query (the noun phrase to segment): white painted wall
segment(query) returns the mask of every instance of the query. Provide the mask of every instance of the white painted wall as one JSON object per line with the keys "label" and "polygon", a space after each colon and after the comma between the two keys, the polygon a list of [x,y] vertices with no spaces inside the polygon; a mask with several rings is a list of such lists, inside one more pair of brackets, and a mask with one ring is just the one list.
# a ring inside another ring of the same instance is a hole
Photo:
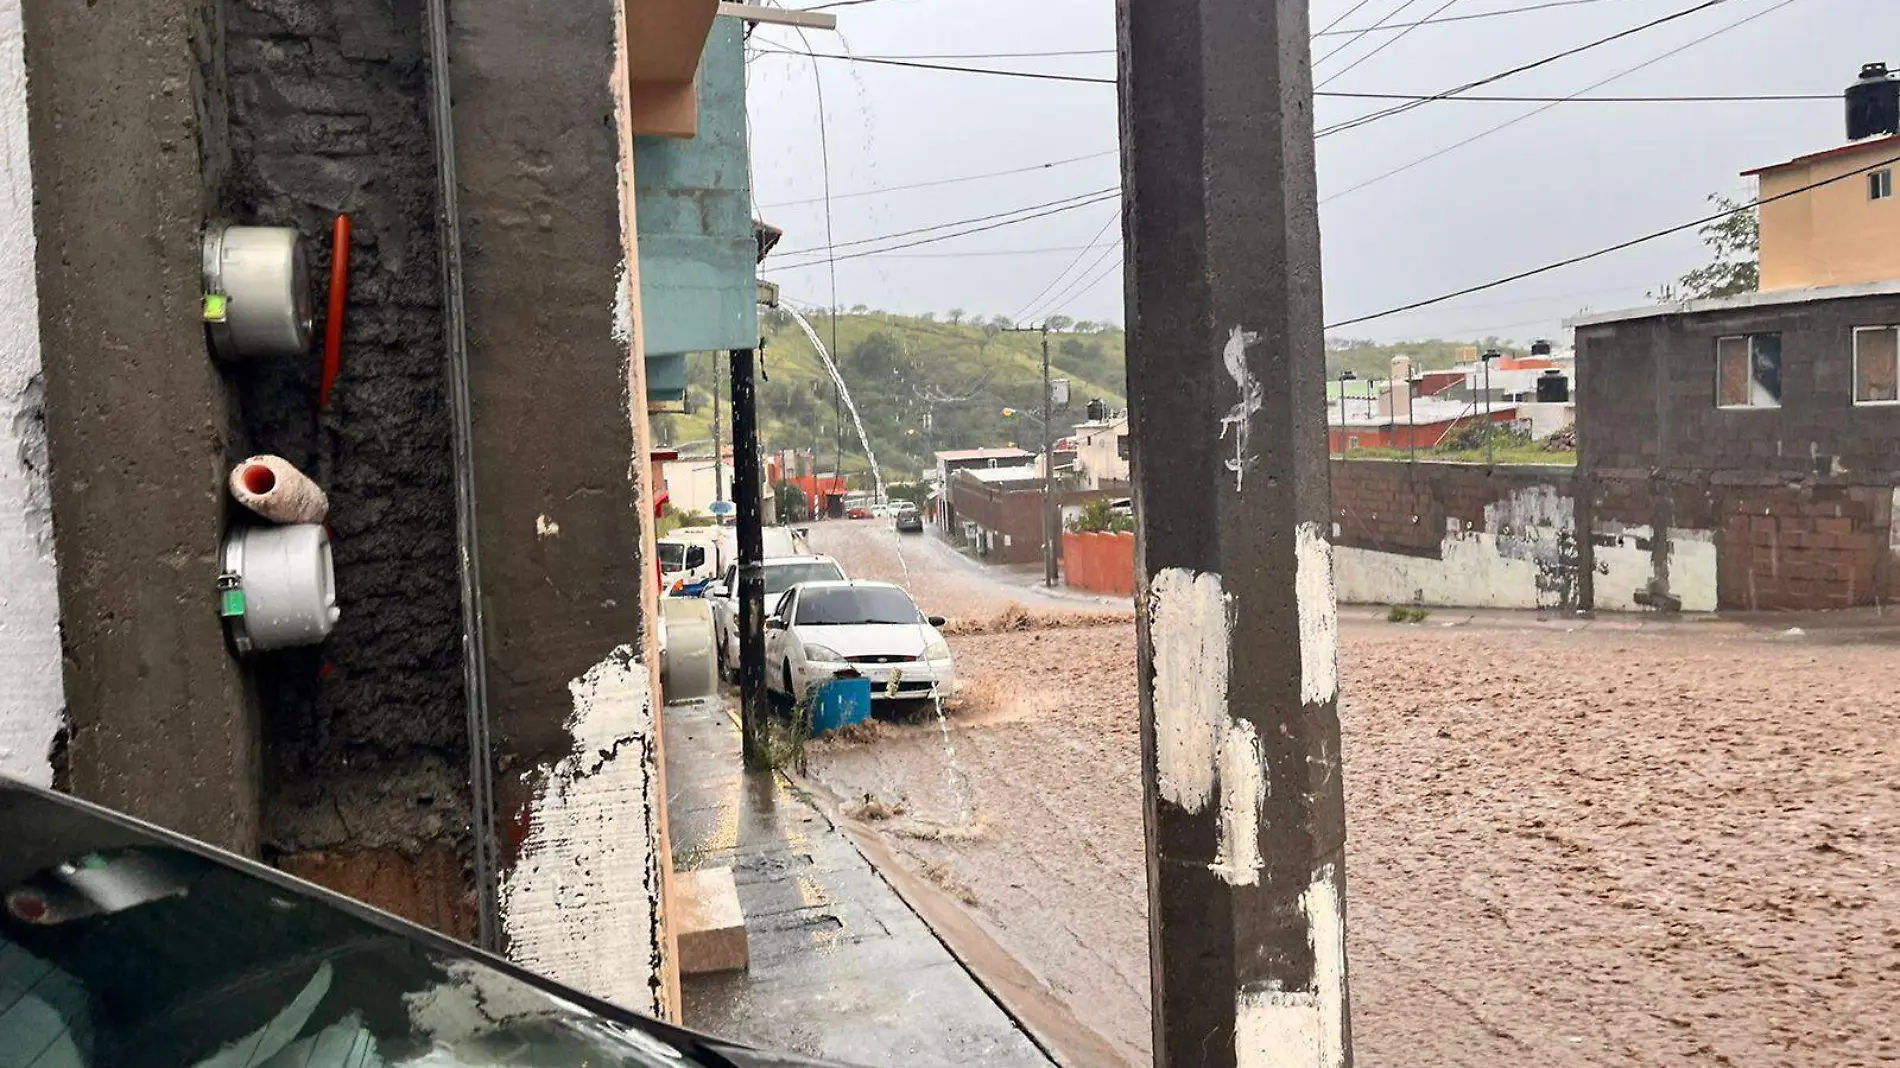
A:
{"label": "white painted wall", "polygon": [[1542,486],[1525,489],[1487,508],[1482,528],[1466,530],[1455,520],[1449,520],[1441,545],[1441,559],[1336,546],[1335,569],[1339,602],[1371,604],[1418,604],[1480,608],[1528,609],[1557,607],[1561,604],[1560,569],[1566,540],[1575,538],[1574,501],[1553,487]]}
{"label": "white painted wall", "polygon": [[51,784],[49,750],[61,721],[63,705],[55,565],[41,406],[40,361],[21,0],[0,0],[0,179],[0,772],[40,784]]}
{"label": "white painted wall", "polygon": [[[1604,611],[1645,611],[1649,609],[1636,600],[1636,593],[1649,590],[1656,571],[1649,541],[1653,532],[1646,526],[1622,526],[1598,523],[1595,552],[1598,573],[1595,580],[1595,608]],[[1714,612],[1718,605],[1717,551],[1713,532],[1671,527],[1666,533],[1669,540],[1667,592],[1680,599],[1682,611]]]}

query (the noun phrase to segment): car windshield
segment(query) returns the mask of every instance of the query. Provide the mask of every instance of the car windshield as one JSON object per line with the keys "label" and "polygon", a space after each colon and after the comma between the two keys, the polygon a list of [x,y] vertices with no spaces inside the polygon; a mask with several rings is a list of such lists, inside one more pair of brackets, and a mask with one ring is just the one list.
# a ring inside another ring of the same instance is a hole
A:
{"label": "car windshield", "polygon": [[829,561],[790,563],[774,565],[768,562],[765,571],[765,595],[769,597],[782,593],[794,585],[808,582],[841,580],[845,577],[838,565]]}
{"label": "car windshield", "polygon": [[903,590],[893,587],[836,587],[808,589],[799,595],[796,607],[796,625],[913,624],[921,621],[920,613],[908,595]]}
{"label": "car windshield", "polygon": [[657,553],[663,570],[670,571],[684,570],[687,546],[679,543],[660,542],[657,546]]}
{"label": "car windshield", "polygon": [[44,795],[0,784],[0,1009],[0,1065],[42,1068],[522,1068],[655,1068],[728,1063],[694,1038],[604,1007],[593,1012],[452,944],[373,922],[351,911]]}

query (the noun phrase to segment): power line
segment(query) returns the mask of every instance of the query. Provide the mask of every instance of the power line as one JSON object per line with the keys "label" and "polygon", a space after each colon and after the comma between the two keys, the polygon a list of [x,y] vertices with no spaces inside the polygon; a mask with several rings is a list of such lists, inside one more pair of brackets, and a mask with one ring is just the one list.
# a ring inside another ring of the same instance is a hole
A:
{"label": "power line", "polygon": [[[940,186],[1033,172],[1119,154],[1119,149],[1111,149],[1100,152],[1000,171],[900,185],[881,187],[848,193],[833,194],[831,199],[838,200],[875,196],[888,193]],[[815,197],[761,205],[762,208],[788,207],[820,202],[825,198]],[[1838,98],[1838,93],[1829,98]]]}
{"label": "power line", "polygon": [[1327,136],[1409,111],[1440,99],[1445,99],[1582,53],[1722,4],[1728,0],[1703,0],[1693,6],[1544,58],[1451,88],[1427,98],[1398,105],[1320,130],[1315,136]]}
{"label": "power line", "polygon": [[[1087,255],[1087,247],[1081,252],[1039,292],[1022,306],[1010,319],[1014,322],[1022,321],[1023,315],[1051,292],[1070,272],[1076,268]],[[1101,228],[1090,240],[1090,246],[1097,244],[1120,217],[1119,210],[1110,215]]]}
{"label": "power line", "polygon": [[783,256],[811,255],[841,248],[848,248],[968,225],[993,221],[1022,213],[1063,205],[1059,210],[1082,206],[1086,203],[1096,203],[1105,194],[1118,196],[1121,188],[1117,185],[1085,193],[1073,195],[1055,200],[1011,209],[998,213],[953,221],[844,242],[834,242],[817,249],[788,250]]}
{"label": "power line", "polygon": [[1368,34],[1384,26],[1386,23],[1418,0],[1405,0],[1399,6],[1381,17],[1379,21],[1355,34],[1324,55],[1316,58],[1312,61],[1311,68],[1316,69],[1330,59],[1354,45]]}
{"label": "power line", "polygon": [[[1389,38],[1370,51],[1329,75],[1315,87],[1316,90],[1335,81],[1406,37],[1416,29],[1417,24]],[[1454,4],[1459,0],[1446,0],[1441,6],[1433,10],[1427,19],[1417,25],[1422,25]]]}
{"label": "power line", "polygon": [[[1840,93],[1689,95],[1661,95],[1595,98],[1576,96],[1494,95],[1471,94],[1456,89],[1429,93],[1362,92],[1354,91],[1314,91],[1316,98],[1408,101],[1409,107],[1388,109],[1321,129],[1315,136],[1327,136],[1418,105],[1435,102],[1557,102],[1686,103],[1839,100]],[[814,53],[812,58],[832,59],[863,63],[885,63],[916,69],[994,76],[1051,79],[1107,85],[1115,85],[1115,79],[909,62],[827,53]],[[918,188],[1016,174],[1115,154],[1115,149],[1104,152],[1004,171],[837,195],[834,199],[868,196],[896,190]],[[776,207],[815,203],[820,197],[761,206]],[[805,53],[771,50],[760,54],[801,56]],[[1506,75],[1499,75],[1470,84],[1479,85],[1498,80]],[[1726,0],[1708,0],[1719,4]]]}
{"label": "power line", "polygon": [[[1559,98],[1459,141],[1342,190],[1328,194],[1320,200],[1322,204],[1370,186],[1547,111],[1572,98]],[[1631,67],[1593,83],[1578,91],[1573,97],[1590,91],[1646,68],[1789,5],[1796,0],[1781,0],[1781,2],[1712,31]]]}
{"label": "power line", "polygon": [[[1116,187],[1092,199],[1064,205],[1032,214],[1004,220],[951,233],[929,237],[880,249],[875,249],[829,257],[839,261],[878,255],[967,236],[1045,217],[1066,211],[1116,199],[1120,196],[1120,190]],[[807,261],[779,265],[788,268],[809,267],[828,260],[821,256]],[[866,239],[872,241],[883,239]]]}
{"label": "power line", "polygon": [[1112,269],[1120,269],[1122,247],[1119,241],[1107,248],[1065,288],[1036,311],[1032,319],[1044,317],[1085,293],[1100,281],[1100,275],[1091,277],[1090,272],[1096,272],[1107,261]]}
{"label": "power line", "polygon": [[1324,329],[1331,330],[1391,316],[1459,298],[1560,269],[1702,226],[1838,182],[1900,163],[1900,156],[1894,156],[1840,175],[1818,180],[1770,197],[1758,199],[1748,204],[1725,210],[1569,258],[1434,297],[1416,301],[1378,312],[1328,324]]}
{"label": "power line", "polygon": [[[1447,24],[1607,2],[1611,0],[1554,0],[1506,9],[1429,18],[1404,22],[1388,22],[1379,26],[1336,29],[1337,24],[1364,7],[1370,0],[1361,1],[1325,27],[1310,36],[1315,39],[1337,36],[1359,35],[1370,31],[1387,32],[1430,25]],[[1114,48],[1005,51],[970,53],[887,54],[875,58],[898,60],[969,60],[1031,58],[1054,58],[1116,55]]]}
{"label": "power line", "polygon": [[930,253],[887,254],[894,259],[948,259],[1029,256],[1067,252],[1090,251],[1105,247],[1099,242],[1080,246],[1060,246],[1039,248]]}

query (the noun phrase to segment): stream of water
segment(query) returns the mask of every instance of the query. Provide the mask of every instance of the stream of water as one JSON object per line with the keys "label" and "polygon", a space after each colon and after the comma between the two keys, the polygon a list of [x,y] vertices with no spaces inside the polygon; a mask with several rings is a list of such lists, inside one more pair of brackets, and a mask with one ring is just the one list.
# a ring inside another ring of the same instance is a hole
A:
{"label": "stream of water", "polygon": [[886,488],[879,466],[851,395],[830,353],[809,320],[796,308],[786,303],[783,308],[790,313],[806,335],[831,377],[851,418],[859,440],[869,465],[875,488],[875,501],[882,502],[886,500]]}

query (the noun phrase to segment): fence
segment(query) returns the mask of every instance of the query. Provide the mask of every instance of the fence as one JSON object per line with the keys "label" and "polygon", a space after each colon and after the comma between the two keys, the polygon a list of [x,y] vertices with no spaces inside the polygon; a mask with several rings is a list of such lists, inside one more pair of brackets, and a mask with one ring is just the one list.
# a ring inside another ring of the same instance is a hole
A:
{"label": "fence", "polygon": [[1134,592],[1134,555],[1135,539],[1133,533],[1089,533],[1065,532],[1063,536],[1063,564],[1065,584],[1072,588],[1100,594],[1132,597]]}

